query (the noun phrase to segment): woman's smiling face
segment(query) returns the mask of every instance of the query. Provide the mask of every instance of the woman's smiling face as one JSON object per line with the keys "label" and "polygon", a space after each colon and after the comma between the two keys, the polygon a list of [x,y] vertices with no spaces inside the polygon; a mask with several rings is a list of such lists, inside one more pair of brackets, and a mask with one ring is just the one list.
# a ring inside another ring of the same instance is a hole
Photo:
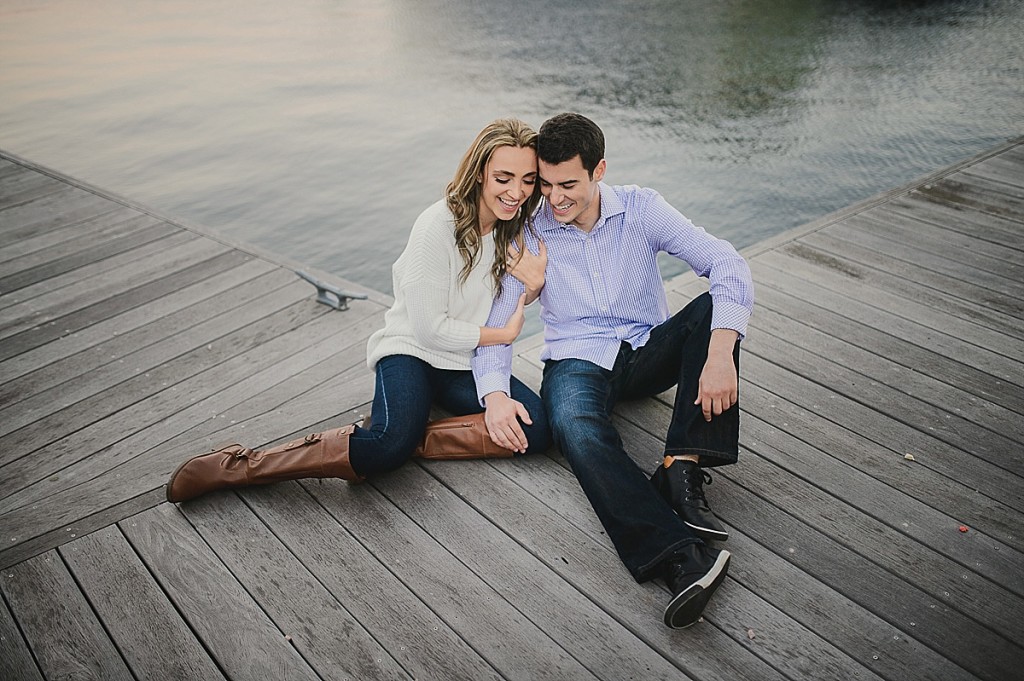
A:
{"label": "woman's smiling face", "polygon": [[533,192],[537,181],[537,162],[535,150],[528,147],[503,146],[494,150],[484,169],[483,176],[477,179],[481,183],[479,201],[479,224],[482,234],[486,234],[492,229],[497,220],[511,220]]}

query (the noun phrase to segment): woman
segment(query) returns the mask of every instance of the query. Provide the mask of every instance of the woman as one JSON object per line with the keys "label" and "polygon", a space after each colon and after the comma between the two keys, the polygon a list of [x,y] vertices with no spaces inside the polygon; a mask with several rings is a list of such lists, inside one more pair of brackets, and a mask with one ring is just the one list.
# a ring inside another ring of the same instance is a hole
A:
{"label": "woman", "polygon": [[[545,450],[551,442],[541,399],[513,376],[510,393],[493,392],[485,396],[486,412],[482,413],[470,362],[475,347],[511,343],[523,328],[523,296],[516,314],[503,329],[484,326],[494,297],[500,292],[507,265],[514,263],[521,234],[541,197],[537,183],[536,132],[520,121],[501,118],[484,128],[464,155],[443,199],[425,210],[415,222],[406,248],[393,267],[395,302],[385,316],[385,326],[368,340],[368,365],[377,373],[370,425],[352,425],[315,434],[266,450],[256,451],[235,445],[185,461],[172,475],[167,487],[167,501],[178,502],[218,489],[312,477],[337,477],[355,482],[396,468],[416,453],[427,458],[475,458]],[[451,413],[470,415],[428,423],[430,407],[435,402]],[[526,281],[530,298],[538,294]]]}

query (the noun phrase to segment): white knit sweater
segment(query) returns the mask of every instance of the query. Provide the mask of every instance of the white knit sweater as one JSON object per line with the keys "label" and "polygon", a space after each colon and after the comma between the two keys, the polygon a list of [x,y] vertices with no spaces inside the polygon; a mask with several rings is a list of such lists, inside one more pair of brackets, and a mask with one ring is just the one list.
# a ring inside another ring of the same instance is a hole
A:
{"label": "white knit sweater", "polygon": [[482,237],[477,261],[467,280],[461,286],[458,280],[463,261],[455,243],[454,220],[445,202],[441,200],[426,209],[415,221],[406,248],[393,266],[394,303],[385,316],[385,326],[370,337],[367,347],[367,364],[372,369],[385,356],[399,354],[415,356],[440,369],[469,370],[471,353],[479,343],[479,328],[486,324],[494,295],[491,269],[494,258],[493,234]]}

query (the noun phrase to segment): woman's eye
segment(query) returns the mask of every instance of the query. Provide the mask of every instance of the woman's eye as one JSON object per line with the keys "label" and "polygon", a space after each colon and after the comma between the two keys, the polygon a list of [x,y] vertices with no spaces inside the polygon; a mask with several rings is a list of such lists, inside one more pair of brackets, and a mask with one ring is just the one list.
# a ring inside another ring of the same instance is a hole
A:
{"label": "woman's eye", "polygon": [[500,184],[508,184],[510,180],[506,179],[495,178],[495,181]]}
{"label": "woman's eye", "polygon": [[536,184],[536,180],[532,178],[526,178],[525,180],[524,178],[524,183],[528,185],[534,185]]}

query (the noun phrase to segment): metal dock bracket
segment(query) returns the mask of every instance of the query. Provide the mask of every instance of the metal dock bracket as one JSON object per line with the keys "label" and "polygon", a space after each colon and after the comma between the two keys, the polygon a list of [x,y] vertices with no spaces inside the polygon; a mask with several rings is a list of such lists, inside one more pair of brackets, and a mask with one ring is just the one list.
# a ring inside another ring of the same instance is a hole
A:
{"label": "metal dock bracket", "polygon": [[344,291],[334,286],[321,281],[304,271],[296,270],[295,273],[301,278],[312,284],[317,290],[317,296],[316,301],[329,306],[336,310],[348,310],[348,301],[351,299],[366,300],[368,296],[365,294],[353,293]]}

